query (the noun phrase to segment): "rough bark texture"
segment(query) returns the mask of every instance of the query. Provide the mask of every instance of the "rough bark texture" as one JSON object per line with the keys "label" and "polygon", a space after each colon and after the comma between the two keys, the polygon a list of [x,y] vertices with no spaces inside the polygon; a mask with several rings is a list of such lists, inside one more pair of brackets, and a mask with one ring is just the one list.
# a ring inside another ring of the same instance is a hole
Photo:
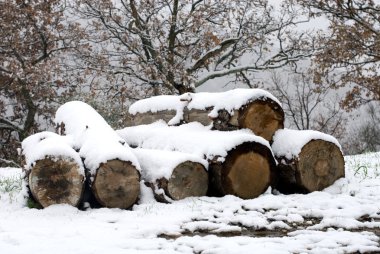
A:
{"label": "rough bark texture", "polygon": [[303,147],[298,157],[300,158],[288,161],[284,158],[277,158],[279,163],[276,172],[276,180],[273,187],[285,194],[296,193],[308,193],[314,191],[320,191],[334,183],[338,179],[345,176],[344,165],[344,158],[339,148],[333,143],[322,140],[312,140]]}
{"label": "rough bark texture", "polygon": [[55,204],[69,204],[73,206],[78,206],[83,194],[84,184],[84,176],[79,173],[80,166],[75,162],[69,159],[58,158],[46,158],[36,162],[35,166],[31,170],[28,177],[30,190],[35,200],[43,207]]}
{"label": "rough bark texture", "polygon": [[249,142],[251,143],[244,143],[229,152],[223,163],[217,161],[217,160],[210,164],[209,170],[210,184],[210,188],[209,195],[215,196],[220,196],[230,194],[245,199],[255,198],[264,192],[270,184],[271,180],[271,172],[275,166],[275,162],[271,151],[266,147],[258,143]]}
{"label": "rough bark texture", "polygon": [[140,192],[139,173],[135,167],[131,163],[118,160],[111,160],[104,163],[102,163],[98,169],[92,183],[92,190],[98,202],[103,206],[111,208],[117,208],[126,209],[131,207],[136,201]]}
{"label": "rough bark texture", "polygon": [[[175,167],[169,179],[162,178],[157,180],[155,184],[153,183],[147,183],[147,185],[153,189],[154,195],[156,200],[162,202],[169,203],[171,198],[173,200],[178,200],[193,196],[204,196],[207,194],[208,186],[208,174],[206,170],[202,164],[189,161],[187,161],[182,163]],[[165,195],[155,192],[156,188],[164,189]],[[170,199],[166,198],[169,197]]]}

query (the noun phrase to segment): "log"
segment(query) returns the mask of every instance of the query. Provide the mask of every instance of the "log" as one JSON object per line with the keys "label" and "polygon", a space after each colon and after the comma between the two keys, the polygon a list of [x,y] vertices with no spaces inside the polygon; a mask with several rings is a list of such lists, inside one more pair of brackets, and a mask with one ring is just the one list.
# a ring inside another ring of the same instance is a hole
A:
{"label": "log", "polygon": [[80,174],[80,166],[74,160],[63,158],[58,159],[56,158],[49,157],[38,161],[37,161],[31,170],[28,179],[29,186],[31,193],[36,201],[43,207],[45,207],[56,204],[67,204],[78,207],[81,200],[84,187],[84,175]]}
{"label": "log", "polygon": [[221,196],[230,194],[245,199],[249,199],[257,197],[263,193],[269,186],[271,182],[271,172],[276,165],[270,150],[266,147],[258,143],[248,142],[250,143],[244,143],[229,152],[224,162],[222,163],[217,162],[211,163],[209,171],[210,175],[210,195],[215,196]]}
{"label": "log", "polygon": [[25,176],[28,182],[28,187],[33,199],[43,207],[46,207],[55,204],[67,204],[78,207],[82,199],[85,179],[83,165],[79,156],[71,146],[71,139],[68,137],[62,137],[54,133],[48,132],[42,132],[30,136],[22,141],[22,153],[25,165],[24,166]]}
{"label": "log", "polygon": [[145,182],[145,185],[152,189],[156,200],[165,203],[169,203],[173,200],[180,200],[188,197],[203,196],[207,194],[208,186],[208,176],[206,168],[209,164],[204,160],[193,155],[179,152],[148,149],[133,149],[134,152],[140,162],[142,178]]}
{"label": "log", "polygon": [[[137,201],[140,190],[140,166],[130,147],[125,143],[96,111],[91,107],[83,102],[73,101],[63,105],[57,110],[55,121],[61,134],[65,133],[73,136],[76,142],[74,146],[79,150],[79,154],[83,160],[86,171],[87,183],[86,190],[91,193],[85,193],[85,201],[94,206],[98,204],[105,207],[126,209],[131,207]],[[97,202],[92,202],[93,196]]]}
{"label": "log", "polygon": [[217,130],[234,130],[243,128],[247,128],[253,131],[256,135],[260,136],[269,141],[271,141],[274,134],[278,129],[282,129],[284,126],[284,112],[279,104],[271,99],[267,98],[264,100],[258,99],[240,107],[241,108],[229,112],[225,110],[219,110],[216,117],[210,117],[209,115],[212,109],[199,110],[201,109],[193,109],[186,111],[184,118],[186,122],[198,121],[205,125],[213,124],[213,128]]}
{"label": "log", "polygon": [[174,125],[196,121],[201,123],[206,126],[212,124],[214,129],[219,130],[235,130],[243,128],[251,129],[255,134],[264,138],[269,141],[272,141],[273,134],[279,129],[284,128],[284,112],[279,101],[270,93],[260,89],[237,89],[219,93],[189,93],[178,96],[157,96],[142,100],[130,105],[128,119],[129,117],[132,126],[152,123],[158,120],[163,120],[170,125]]}
{"label": "log", "polygon": [[190,153],[200,158],[205,158],[209,164],[209,195],[218,196],[230,194],[243,198],[253,198],[265,192],[271,181],[271,171],[275,165],[275,161],[268,142],[262,138],[254,135],[253,133],[247,130],[225,131],[213,131],[199,123],[191,123],[178,126],[169,126],[162,121],[147,125],[130,127],[117,131],[120,136],[130,145],[148,149],[157,149]]}
{"label": "log", "polygon": [[92,190],[98,202],[105,207],[126,209],[132,206],[138,199],[140,187],[140,177],[139,173],[133,165],[129,162],[118,160],[110,160],[105,163],[101,163],[95,174],[94,179],[92,182]]}
{"label": "log", "polygon": [[[305,131],[283,130],[276,134],[273,146],[273,150],[279,163],[276,170],[276,179],[274,182],[273,187],[279,191],[286,194],[297,193],[307,193],[315,191],[320,191],[332,185],[338,179],[345,176],[343,155],[339,144],[334,138],[326,134],[314,131]],[[288,139],[296,139],[291,141]]]}

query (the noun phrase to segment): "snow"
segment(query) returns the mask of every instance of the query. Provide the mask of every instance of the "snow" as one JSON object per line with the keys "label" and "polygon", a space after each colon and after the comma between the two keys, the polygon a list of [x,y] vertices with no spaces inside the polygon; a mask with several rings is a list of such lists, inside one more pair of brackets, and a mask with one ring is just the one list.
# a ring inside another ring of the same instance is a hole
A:
{"label": "snow", "polygon": [[22,145],[22,153],[25,157],[25,165],[23,165],[26,170],[30,170],[34,165],[36,161],[50,157],[53,159],[66,158],[74,160],[78,166],[79,174],[84,175],[84,170],[81,159],[78,153],[72,148],[74,141],[71,136],[61,136],[57,134],[52,132],[44,131],[30,136],[23,140]]}
{"label": "snow", "polygon": [[263,100],[270,99],[281,105],[277,98],[267,91],[260,89],[246,89],[240,88],[223,92],[215,93],[204,92],[198,93],[187,93],[179,96],[169,95],[165,95],[157,96],[142,100],[136,102],[130,106],[129,111],[130,115],[136,115],[137,113],[156,112],[166,110],[176,110],[176,116],[170,120],[169,125],[178,124],[183,118],[184,109],[186,106],[189,110],[194,109],[206,110],[204,109],[212,108],[211,112],[208,115],[212,118],[218,117],[218,110],[225,110],[232,114],[234,110],[236,110],[249,103],[258,99]]}
{"label": "snow", "polygon": [[277,130],[273,137],[272,150],[276,157],[284,157],[289,160],[297,158],[301,151],[304,146],[309,142],[313,140],[322,140],[330,142],[336,145],[342,151],[341,147],[338,141],[332,136],[318,131],[310,130],[297,130],[285,129]]}
{"label": "snow", "polygon": [[277,98],[270,93],[264,90],[260,89],[246,89],[240,88],[218,93],[210,93],[208,92],[196,93],[191,96],[192,100],[188,104],[188,109],[199,109],[204,110],[211,107],[214,109],[208,115],[213,118],[217,117],[219,110],[225,110],[230,113],[253,101],[260,99],[264,100],[268,98],[272,100],[281,105]]}
{"label": "snow", "polygon": [[76,101],[72,101],[64,104],[57,110],[55,118],[55,123],[59,125],[64,122],[65,133],[73,137],[74,143],[74,147],[79,150],[80,157],[84,158],[84,163],[90,174],[95,175],[96,171],[99,167],[101,163],[105,163],[110,160],[117,159],[130,162],[140,171],[140,166],[135,156],[132,152],[130,147],[126,144],[108,124],[101,115],[96,112],[93,108],[84,102]]}
{"label": "snow", "polygon": [[163,178],[169,179],[175,167],[182,163],[187,161],[201,163],[207,170],[208,166],[207,161],[199,157],[195,156],[191,154],[173,151],[167,151],[148,149],[143,149],[137,148],[132,150],[140,163],[141,169],[142,178],[149,182],[153,182],[158,179]]}
{"label": "snow", "polygon": [[129,127],[116,131],[130,146],[148,149],[155,149],[171,151],[178,151],[186,153],[190,153],[200,158],[211,160],[217,158],[223,161],[229,151],[241,144],[245,142],[256,142],[262,144],[270,149],[269,143],[261,137],[254,135],[251,131],[246,129],[226,132],[227,131],[210,131],[211,126],[206,127],[197,122],[194,122],[177,126],[169,126],[161,120],[151,124]]}
{"label": "snow", "polygon": [[[334,185],[320,192],[314,192],[309,194],[275,195],[268,192],[255,199],[245,200],[232,196],[226,196],[221,198],[209,197],[199,197],[189,198],[168,204],[157,203],[151,198],[146,198],[151,190],[147,187],[143,188],[145,199],[130,210],[110,209],[105,208],[82,211],[67,205],[54,205],[42,210],[25,208],[25,199],[16,198],[25,191],[25,186],[13,191],[13,200],[7,199],[9,193],[0,188],[0,248],[2,253],[13,254],[33,252],[42,254],[61,253],[76,253],[80,254],[99,253],[237,253],[312,253],[380,253],[380,247],[380,180],[380,153],[345,156],[346,178],[338,180]],[[18,168],[0,168],[0,183],[10,177],[23,174]]]}

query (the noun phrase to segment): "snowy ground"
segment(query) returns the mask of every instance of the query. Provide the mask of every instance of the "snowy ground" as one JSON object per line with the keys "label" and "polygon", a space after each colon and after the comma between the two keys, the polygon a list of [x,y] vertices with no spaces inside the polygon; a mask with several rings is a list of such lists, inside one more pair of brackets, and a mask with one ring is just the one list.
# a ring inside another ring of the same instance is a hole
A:
{"label": "snowy ground", "polygon": [[332,186],[322,192],[316,192],[306,195],[273,195],[269,192],[253,200],[242,200],[236,197],[212,198],[207,197],[191,198],[170,204],[162,204],[152,201],[146,192],[141,204],[135,205],[131,211],[115,209],[96,209],[84,211],[65,205],[52,206],[42,210],[25,208],[25,197],[26,188],[20,176],[21,169],[0,168],[0,253],[37,253],[41,254],[64,253],[237,253],[363,253],[371,252],[380,254],[380,152],[362,155],[346,157],[346,178],[338,181]]}

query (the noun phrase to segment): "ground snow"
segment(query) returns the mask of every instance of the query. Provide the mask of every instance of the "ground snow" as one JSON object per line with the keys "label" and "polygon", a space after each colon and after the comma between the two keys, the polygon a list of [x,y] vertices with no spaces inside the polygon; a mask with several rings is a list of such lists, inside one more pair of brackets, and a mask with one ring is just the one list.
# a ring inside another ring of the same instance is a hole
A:
{"label": "ground snow", "polygon": [[[140,204],[134,206],[131,211],[116,209],[92,209],[82,211],[67,205],[55,205],[42,210],[24,208],[24,199],[17,198],[9,199],[10,193],[15,197],[22,196],[26,189],[24,185],[19,189],[9,193],[0,187],[0,252],[9,254],[30,252],[44,254],[63,253],[219,253],[353,253],[380,252],[379,240],[380,218],[380,152],[362,155],[345,157],[346,163],[346,178],[338,180],[334,185],[321,192],[315,192],[305,195],[300,194],[290,195],[273,195],[268,191],[256,199],[244,200],[230,195],[222,198],[201,197],[175,201],[171,204],[162,204],[154,201],[149,188],[143,188]],[[0,184],[10,177],[21,175],[20,169],[2,168],[0,172]]]}

